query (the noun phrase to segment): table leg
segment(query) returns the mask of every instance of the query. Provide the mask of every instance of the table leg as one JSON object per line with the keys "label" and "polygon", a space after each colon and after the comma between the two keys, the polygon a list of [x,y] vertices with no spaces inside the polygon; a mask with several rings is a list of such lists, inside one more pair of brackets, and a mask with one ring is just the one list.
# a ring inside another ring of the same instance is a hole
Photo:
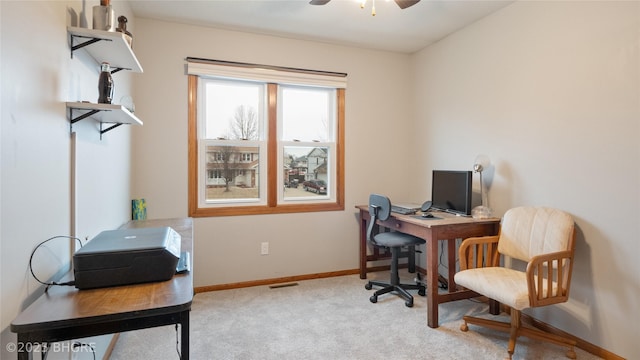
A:
{"label": "table leg", "polygon": [[456,239],[447,239],[446,242],[447,242],[448,262],[448,269],[447,288],[449,293],[457,291],[457,287],[455,284],[454,278],[456,270],[456,259],[457,255],[456,246]]}
{"label": "table leg", "polygon": [[415,246],[409,246],[408,249],[408,258],[407,262],[408,266],[408,272],[411,273],[415,273],[416,271],[416,262],[415,255],[416,253]]}
{"label": "table leg", "polygon": [[26,334],[19,333],[17,337],[17,348],[16,346],[17,354],[17,360],[33,360],[32,347],[33,344]]}
{"label": "table leg", "polygon": [[438,249],[438,241],[435,235],[433,233],[426,237],[426,266],[428,270],[426,275],[427,285],[427,322],[429,327],[434,328],[438,328]]}
{"label": "table leg", "polygon": [[189,360],[189,332],[190,312],[191,311],[187,310],[182,313],[181,318],[181,360]]}
{"label": "table leg", "polygon": [[360,264],[360,279],[367,279],[367,241],[366,236],[367,222],[364,218],[361,210],[360,215],[360,258],[359,256]]}

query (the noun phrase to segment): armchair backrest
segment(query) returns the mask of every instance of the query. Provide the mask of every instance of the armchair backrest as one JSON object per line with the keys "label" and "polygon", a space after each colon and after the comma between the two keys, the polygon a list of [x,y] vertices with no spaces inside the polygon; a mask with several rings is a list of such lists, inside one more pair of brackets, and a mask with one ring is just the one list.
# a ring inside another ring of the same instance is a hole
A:
{"label": "armchair backrest", "polygon": [[498,250],[501,254],[527,262],[535,256],[555,252],[569,250],[573,247],[574,227],[573,218],[568,214],[560,210],[544,207],[518,207],[508,210],[505,214],[501,223],[500,240],[498,244]]}

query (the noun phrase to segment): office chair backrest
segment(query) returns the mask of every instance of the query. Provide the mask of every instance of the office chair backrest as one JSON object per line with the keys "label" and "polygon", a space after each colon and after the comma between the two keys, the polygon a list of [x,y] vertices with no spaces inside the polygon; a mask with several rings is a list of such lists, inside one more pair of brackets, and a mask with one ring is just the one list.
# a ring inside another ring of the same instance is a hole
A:
{"label": "office chair backrest", "polygon": [[543,207],[517,207],[507,211],[502,220],[498,250],[501,254],[527,262],[534,256],[547,253],[569,250],[574,247],[574,221],[570,215],[560,210]]}
{"label": "office chair backrest", "polygon": [[369,207],[370,221],[368,225],[367,232],[367,240],[374,243],[376,242],[372,238],[373,232],[373,228],[375,224],[376,220],[386,221],[390,217],[391,209],[391,205],[390,200],[386,196],[375,194],[371,194],[369,198]]}

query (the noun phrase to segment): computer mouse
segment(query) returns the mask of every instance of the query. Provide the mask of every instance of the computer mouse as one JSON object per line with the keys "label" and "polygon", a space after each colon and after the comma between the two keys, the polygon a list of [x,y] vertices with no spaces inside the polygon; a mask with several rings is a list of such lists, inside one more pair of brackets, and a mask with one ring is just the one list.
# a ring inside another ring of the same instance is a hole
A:
{"label": "computer mouse", "polygon": [[434,215],[430,213],[423,213],[421,216],[424,218],[434,218]]}

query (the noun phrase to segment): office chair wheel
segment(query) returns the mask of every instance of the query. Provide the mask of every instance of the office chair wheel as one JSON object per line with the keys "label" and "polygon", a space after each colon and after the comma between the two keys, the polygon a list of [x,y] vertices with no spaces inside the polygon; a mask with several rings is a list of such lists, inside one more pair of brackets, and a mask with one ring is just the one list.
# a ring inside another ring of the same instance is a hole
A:
{"label": "office chair wheel", "polygon": [[406,301],[405,304],[406,306],[410,308],[413,307],[413,300],[408,300],[410,301]]}
{"label": "office chair wheel", "polygon": [[377,297],[378,296],[374,295],[370,297],[370,301],[373,303],[377,303]]}
{"label": "office chair wheel", "polygon": [[418,295],[422,296],[426,296],[426,290],[423,288],[421,288],[420,290],[419,288]]}
{"label": "office chair wheel", "polygon": [[365,288],[366,290],[370,290],[372,289],[372,285],[369,281],[366,285],[365,283]]}

